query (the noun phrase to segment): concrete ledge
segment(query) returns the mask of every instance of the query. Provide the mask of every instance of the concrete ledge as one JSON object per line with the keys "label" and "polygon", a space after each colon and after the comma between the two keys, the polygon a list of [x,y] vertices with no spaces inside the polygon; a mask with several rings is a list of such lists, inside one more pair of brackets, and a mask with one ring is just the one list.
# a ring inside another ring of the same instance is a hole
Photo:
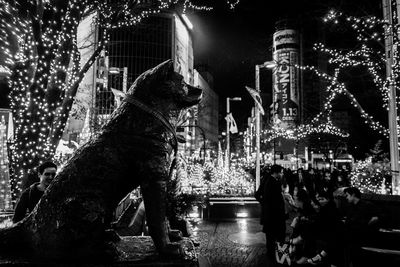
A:
{"label": "concrete ledge", "polygon": [[379,248],[371,247],[362,247],[363,250],[379,253],[389,255],[393,255],[400,256],[400,251],[398,250],[383,249]]}
{"label": "concrete ledge", "polygon": [[203,218],[208,220],[219,219],[231,219],[247,217],[248,218],[259,218],[260,214],[260,205],[258,201],[253,197],[225,197],[218,198],[214,197],[209,199],[206,206],[203,211]]}

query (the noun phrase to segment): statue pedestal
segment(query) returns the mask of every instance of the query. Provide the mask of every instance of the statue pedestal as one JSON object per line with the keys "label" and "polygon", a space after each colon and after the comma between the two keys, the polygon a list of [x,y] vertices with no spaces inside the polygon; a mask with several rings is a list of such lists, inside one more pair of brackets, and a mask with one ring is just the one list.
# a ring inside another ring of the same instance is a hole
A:
{"label": "statue pedestal", "polygon": [[183,254],[178,257],[160,257],[156,250],[156,249],[150,236],[125,236],[116,244],[122,255],[120,259],[114,262],[101,264],[97,262],[92,263],[88,262],[84,263],[68,263],[56,262],[58,263],[33,261],[21,259],[22,260],[9,260],[0,257],[0,266],[59,266],[63,267],[80,265],[78,266],[103,267],[119,267],[124,266],[143,267],[147,266],[156,267],[165,267],[169,266],[184,267],[199,267],[198,257],[195,251],[194,246],[191,240],[185,237],[181,242],[183,249]]}
{"label": "statue pedestal", "polygon": [[178,258],[160,257],[157,252],[152,240],[149,236],[127,236],[122,238],[122,240],[116,245],[123,254],[121,259],[115,264],[119,267],[122,263],[125,266],[171,266],[198,267],[198,259],[192,242],[189,238],[184,238],[181,242],[183,249],[183,255]]}

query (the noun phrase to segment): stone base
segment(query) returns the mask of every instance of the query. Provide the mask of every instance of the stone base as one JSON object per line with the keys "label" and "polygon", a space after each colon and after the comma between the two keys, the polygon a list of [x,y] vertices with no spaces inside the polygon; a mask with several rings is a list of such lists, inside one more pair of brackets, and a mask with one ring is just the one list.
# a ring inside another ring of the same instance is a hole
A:
{"label": "stone base", "polygon": [[181,241],[182,247],[182,255],[178,257],[174,258],[168,257],[161,257],[157,252],[152,240],[149,236],[130,236],[126,237],[122,237],[122,240],[116,245],[123,254],[122,259],[116,264],[129,264],[123,266],[191,266],[198,266],[197,254],[196,254],[193,243],[189,238],[185,238]]}
{"label": "stone base", "polygon": [[193,243],[189,238],[185,238],[181,241],[182,247],[182,255],[174,257],[162,257],[157,253],[151,237],[147,236],[128,236],[124,237],[123,236],[121,241],[116,244],[121,253],[121,258],[115,262],[109,263],[65,263],[59,262],[55,263],[49,262],[43,262],[24,260],[8,260],[0,257],[0,266],[69,266],[106,267],[135,266],[133,267],[144,266],[150,266],[155,267],[160,266],[164,267],[168,266],[187,267],[199,267],[198,257],[195,251]]}

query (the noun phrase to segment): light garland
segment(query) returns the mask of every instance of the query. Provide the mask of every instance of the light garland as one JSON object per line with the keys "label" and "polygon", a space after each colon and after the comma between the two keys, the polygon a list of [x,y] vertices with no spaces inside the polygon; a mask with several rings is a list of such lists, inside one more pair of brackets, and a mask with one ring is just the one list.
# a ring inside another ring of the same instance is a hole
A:
{"label": "light garland", "polygon": [[[342,22],[350,24],[351,28],[356,35],[356,39],[360,44],[359,49],[344,52],[325,48],[323,44],[317,44],[314,49],[328,55],[330,64],[336,65],[339,71],[343,71],[349,68],[359,66],[364,67],[373,79],[374,84],[381,96],[384,109],[388,110],[389,96],[390,88],[394,87],[398,92],[399,88],[398,80],[400,72],[399,54],[398,49],[399,41],[398,34],[399,28],[397,23],[391,24],[387,21],[372,16],[360,18],[345,15],[339,12],[331,11],[324,19],[325,22],[337,23]],[[361,191],[366,193],[395,194],[398,188],[391,188],[391,177],[390,164],[388,160],[381,162],[373,162],[370,158],[365,161],[361,161],[356,163],[351,174],[351,179],[352,185],[358,187]],[[365,123],[375,130],[387,137],[389,136],[389,130],[373,119],[361,106],[353,94],[350,93],[343,84],[340,86],[337,80],[338,75],[335,75],[332,80],[336,85],[331,87],[330,96],[325,103],[325,107],[332,107],[331,101],[338,95],[342,94],[348,97],[354,107],[358,109]],[[392,73],[387,76],[385,66],[386,62],[385,51],[385,46],[382,42],[385,36],[393,36],[393,48],[392,52],[393,62],[391,67]],[[399,21],[398,12],[393,12],[393,19]],[[397,107],[400,102],[400,98],[398,96],[396,101]],[[397,129],[400,130],[399,124],[397,123]],[[400,117],[396,116],[398,122]]]}
{"label": "light garland", "polygon": [[311,124],[302,124],[295,128],[291,129],[287,129],[276,127],[271,128],[273,129],[262,130],[261,134],[266,137],[262,138],[262,142],[268,143],[277,138],[280,137],[287,139],[295,140],[299,140],[304,138],[312,134],[316,134],[321,133],[335,135],[344,138],[348,138],[349,134],[344,132],[332,124],[329,120],[328,122],[320,124],[316,126],[312,126]]}
{"label": "light garland", "polygon": [[[321,78],[328,82],[327,90],[328,94],[322,111],[313,119],[312,124],[324,117],[330,120],[333,105],[332,103],[338,96],[343,95],[347,97],[352,105],[358,110],[365,123],[372,129],[387,137],[389,133],[388,129],[366,112],[357,100],[355,96],[349,91],[344,83],[339,81],[338,77],[349,68],[363,66],[373,79],[374,84],[381,96],[384,109],[388,109],[389,93],[389,85],[394,85],[398,91],[399,88],[396,82],[399,72],[400,74],[399,60],[395,60],[392,77],[385,79],[385,59],[383,47],[380,43],[388,30],[392,30],[385,21],[372,16],[360,18],[349,16],[345,16],[343,13],[331,10],[324,19],[325,22],[330,22],[335,24],[342,23],[350,24],[351,28],[356,34],[357,39],[360,43],[360,48],[356,50],[348,50],[344,51],[336,49],[330,49],[319,43],[314,46],[315,50],[327,55],[329,64],[336,67],[333,75],[321,72],[312,66],[295,66],[304,71],[311,71]],[[395,51],[394,57],[398,58],[398,52]],[[400,98],[398,98],[396,103],[400,103]],[[399,43],[396,36],[395,43]],[[375,48],[380,46],[382,50]]]}
{"label": "light garland", "polygon": [[359,161],[354,164],[352,172],[350,174],[350,178],[352,186],[359,188],[362,193],[388,194],[390,194],[392,190],[392,186],[390,178],[391,177],[390,166],[390,162],[383,162],[373,163],[370,157],[363,161]]}

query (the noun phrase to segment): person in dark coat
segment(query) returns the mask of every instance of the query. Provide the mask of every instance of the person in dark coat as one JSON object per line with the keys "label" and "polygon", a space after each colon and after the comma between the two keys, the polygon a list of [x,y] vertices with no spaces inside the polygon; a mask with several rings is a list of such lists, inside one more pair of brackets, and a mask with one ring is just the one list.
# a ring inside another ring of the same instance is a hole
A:
{"label": "person in dark coat", "polygon": [[283,176],[283,167],[279,165],[271,165],[270,174],[268,174],[264,177],[264,181],[260,186],[256,193],[255,197],[261,203],[261,223],[263,226],[263,231],[266,235],[267,254],[274,260],[274,254],[276,242],[284,242],[286,235],[286,220],[284,199],[282,193],[281,180]]}
{"label": "person in dark coat", "polygon": [[347,216],[344,221],[347,241],[350,251],[350,260],[354,266],[364,266],[361,250],[361,245],[368,245],[369,241],[374,239],[373,236],[379,231],[379,223],[383,216],[383,215],[379,208],[372,203],[361,198],[361,193],[359,189],[355,187],[349,187],[344,190],[347,201],[350,205]]}
{"label": "person in dark coat", "polygon": [[40,181],[33,184],[23,191],[16,206],[13,219],[13,223],[16,223],[20,221],[25,218],[25,216],[31,212],[39,201],[47,187],[48,187],[55,176],[57,170],[57,166],[52,162],[47,161],[42,164],[38,167],[38,173]]}

